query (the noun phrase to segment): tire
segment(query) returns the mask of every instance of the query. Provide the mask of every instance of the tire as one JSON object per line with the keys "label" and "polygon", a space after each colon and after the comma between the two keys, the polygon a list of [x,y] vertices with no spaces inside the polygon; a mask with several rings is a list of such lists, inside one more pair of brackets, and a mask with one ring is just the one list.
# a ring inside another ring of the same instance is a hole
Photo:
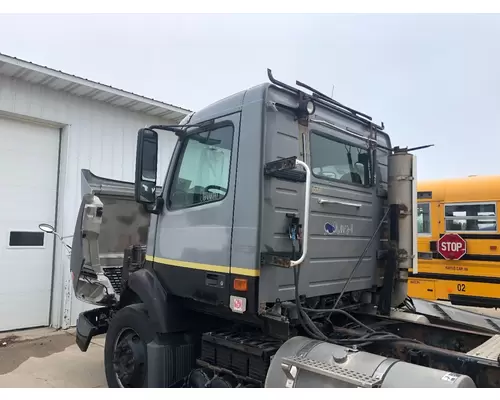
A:
{"label": "tire", "polygon": [[105,373],[108,387],[113,388],[143,388],[147,387],[147,344],[153,340],[156,334],[155,330],[151,321],[143,304],[132,304],[121,309],[112,317],[105,340],[104,359]]}

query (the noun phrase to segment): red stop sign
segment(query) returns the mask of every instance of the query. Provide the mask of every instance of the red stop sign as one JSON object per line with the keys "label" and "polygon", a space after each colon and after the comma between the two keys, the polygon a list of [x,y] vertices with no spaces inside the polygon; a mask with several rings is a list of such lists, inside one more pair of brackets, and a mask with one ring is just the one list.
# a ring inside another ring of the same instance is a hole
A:
{"label": "red stop sign", "polygon": [[442,236],[438,241],[437,246],[438,253],[442,256],[447,260],[458,260],[462,258],[466,253],[466,241],[459,235],[455,233],[447,233]]}

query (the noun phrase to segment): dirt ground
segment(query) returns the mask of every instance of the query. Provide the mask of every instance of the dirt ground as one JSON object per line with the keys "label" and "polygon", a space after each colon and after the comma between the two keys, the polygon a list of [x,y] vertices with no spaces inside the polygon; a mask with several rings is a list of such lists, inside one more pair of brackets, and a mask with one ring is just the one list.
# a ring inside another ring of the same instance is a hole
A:
{"label": "dirt ground", "polygon": [[103,352],[104,338],[100,337],[94,340],[86,353],[81,352],[75,343],[74,330],[60,331],[45,328],[18,332],[11,334],[0,335],[0,388],[41,388],[45,387],[62,388],[92,388],[107,387],[104,375],[103,362]]}
{"label": "dirt ground", "polygon": [[[41,388],[45,387],[62,388],[103,388],[107,387],[104,374],[103,359],[104,336],[94,338],[87,352],[83,354],[75,343],[74,330],[60,331],[45,328],[0,335],[0,388]],[[500,318],[500,310],[462,307],[467,309]]]}

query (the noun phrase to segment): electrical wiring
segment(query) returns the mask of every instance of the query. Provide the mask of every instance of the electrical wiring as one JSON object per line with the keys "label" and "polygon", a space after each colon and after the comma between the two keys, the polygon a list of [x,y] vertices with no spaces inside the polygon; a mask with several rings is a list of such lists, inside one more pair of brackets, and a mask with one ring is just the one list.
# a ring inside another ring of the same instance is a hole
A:
{"label": "electrical wiring", "polygon": [[[407,341],[421,343],[416,340],[399,337],[399,336],[388,332],[376,331],[360,321],[347,311],[337,308],[338,304],[353,276],[371,245],[382,225],[389,213],[389,208],[381,220],[376,229],[359,258],[357,263],[351,272],[338,297],[332,309],[314,309],[303,307],[300,300],[299,288],[300,276],[300,270],[298,265],[293,268],[294,278],[294,287],[297,317],[300,324],[307,334],[314,338],[336,344],[343,345],[352,345],[363,346],[374,342],[391,341]],[[329,313],[327,320],[330,321],[331,315],[335,313],[343,315],[369,332],[358,338],[333,339],[327,337],[309,317],[308,313]],[[295,242],[299,242],[299,252],[301,249],[300,242],[296,231],[292,228],[289,235],[292,240],[292,259],[294,259],[296,251]],[[415,306],[409,297],[405,301],[405,306],[410,309]]]}
{"label": "electrical wiring", "polygon": [[348,285],[353,277],[355,272],[363,260],[366,253],[370,247],[373,241],[374,240],[387,217],[390,211],[389,207],[380,221],[377,227],[363,251],[356,264],[352,270],[337,299],[332,309],[336,309]]}
{"label": "electrical wiring", "polygon": [[320,313],[325,313],[330,312],[331,314],[334,313],[342,314],[356,323],[370,332],[374,332],[376,331],[361,322],[349,313],[343,310],[339,309],[316,309],[304,308],[302,309],[309,312]]}
{"label": "electrical wiring", "polygon": [[417,311],[412,299],[410,298],[412,297],[407,296],[404,301],[403,304],[409,311],[416,313]]}

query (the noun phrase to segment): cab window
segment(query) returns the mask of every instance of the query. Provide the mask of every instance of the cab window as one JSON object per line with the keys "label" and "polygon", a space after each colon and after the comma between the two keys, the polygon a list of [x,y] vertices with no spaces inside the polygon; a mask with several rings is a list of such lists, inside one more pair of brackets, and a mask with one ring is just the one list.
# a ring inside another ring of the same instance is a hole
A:
{"label": "cab window", "polygon": [[223,126],[212,130],[191,134],[183,140],[180,157],[177,164],[172,184],[170,189],[168,202],[170,209],[179,209],[197,206],[222,200],[228,192],[233,138],[233,126]]}
{"label": "cab window", "polygon": [[445,204],[445,213],[446,229],[447,231],[490,232],[497,232],[497,226],[496,203],[470,203],[468,204]]}
{"label": "cab window", "polygon": [[314,176],[321,179],[342,181],[348,183],[366,186],[370,186],[372,181],[371,176],[372,174],[370,150],[351,144],[340,141],[336,138],[329,135],[312,132],[310,141],[311,161],[312,172]]}
{"label": "cab window", "polygon": [[417,208],[417,230],[418,234],[425,235],[431,235],[430,207],[430,203],[418,203]]}

